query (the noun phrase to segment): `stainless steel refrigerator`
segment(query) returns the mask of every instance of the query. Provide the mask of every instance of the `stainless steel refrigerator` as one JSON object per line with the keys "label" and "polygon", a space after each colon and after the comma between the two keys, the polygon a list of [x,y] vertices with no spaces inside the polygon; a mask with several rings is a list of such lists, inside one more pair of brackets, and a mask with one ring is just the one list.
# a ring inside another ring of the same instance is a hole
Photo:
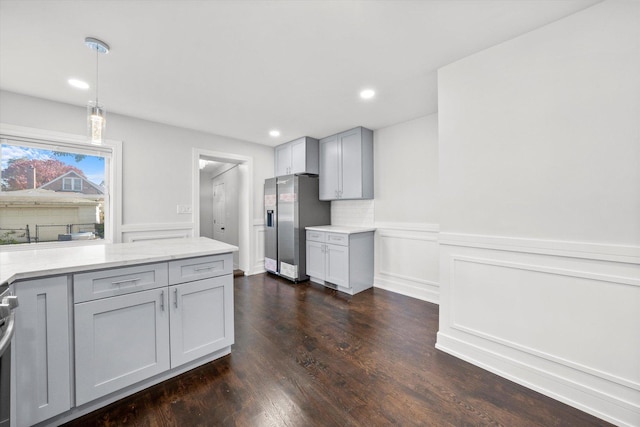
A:
{"label": "stainless steel refrigerator", "polygon": [[310,277],[306,276],[306,234],[305,227],[309,226],[330,224],[330,201],[319,201],[319,181],[317,176],[301,175],[287,175],[265,180],[264,191],[265,221],[266,226],[265,241],[265,269],[295,282],[306,280]]}

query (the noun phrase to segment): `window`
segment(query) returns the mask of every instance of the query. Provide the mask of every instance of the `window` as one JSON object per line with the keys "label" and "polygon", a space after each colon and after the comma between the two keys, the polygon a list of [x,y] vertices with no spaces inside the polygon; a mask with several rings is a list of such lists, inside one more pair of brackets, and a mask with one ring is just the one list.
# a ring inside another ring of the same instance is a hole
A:
{"label": "window", "polygon": [[63,190],[66,191],[72,191],[81,192],[82,190],[82,179],[80,178],[69,178],[65,177],[64,179],[63,177]]}
{"label": "window", "polygon": [[85,142],[83,137],[68,136],[61,138],[60,134],[40,135],[36,138],[25,136],[25,132],[3,132],[8,125],[0,127],[0,161],[0,245],[23,246],[28,243],[43,244],[47,242],[73,242],[80,243],[104,239],[112,241],[119,241],[115,232],[117,199],[112,197],[115,188],[114,183],[119,181],[116,173],[121,169],[113,162],[119,158],[120,146],[117,142],[95,147]]}

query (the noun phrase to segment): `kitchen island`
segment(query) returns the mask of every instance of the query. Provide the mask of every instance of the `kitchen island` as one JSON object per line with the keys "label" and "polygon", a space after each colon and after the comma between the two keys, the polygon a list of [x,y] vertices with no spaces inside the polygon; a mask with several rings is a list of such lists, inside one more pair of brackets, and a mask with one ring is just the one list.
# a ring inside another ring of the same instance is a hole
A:
{"label": "kitchen island", "polygon": [[230,353],[234,341],[233,306],[233,253],[238,247],[204,238],[193,238],[143,242],[22,250],[0,253],[0,283],[9,283],[20,304],[16,312],[16,328],[12,351],[12,426],[27,426],[42,422],[57,425],[97,409],[114,401]]}

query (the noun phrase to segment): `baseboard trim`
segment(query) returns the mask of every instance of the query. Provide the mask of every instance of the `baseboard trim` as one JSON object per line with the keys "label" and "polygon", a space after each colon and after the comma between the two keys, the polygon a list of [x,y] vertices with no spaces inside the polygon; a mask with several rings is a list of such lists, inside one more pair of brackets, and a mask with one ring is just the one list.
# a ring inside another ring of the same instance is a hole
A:
{"label": "baseboard trim", "polygon": [[425,301],[436,304],[439,304],[439,283],[431,282],[426,281],[422,284],[413,284],[402,281],[394,280],[389,277],[385,277],[381,274],[374,277],[374,287]]}
{"label": "baseboard trim", "polygon": [[[567,377],[561,376],[543,368],[526,363],[519,360],[453,337],[442,332],[438,332],[436,348],[495,374],[508,379],[528,388],[602,419],[620,426],[632,427],[640,424],[640,407],[575,381]],[[525,354],[530,357],[533,355]]]}

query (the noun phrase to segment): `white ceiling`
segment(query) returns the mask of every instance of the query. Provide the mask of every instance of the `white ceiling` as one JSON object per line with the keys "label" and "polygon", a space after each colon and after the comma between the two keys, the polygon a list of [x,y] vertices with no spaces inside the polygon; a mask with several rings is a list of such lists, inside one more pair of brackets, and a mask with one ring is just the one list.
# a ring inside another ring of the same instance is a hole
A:
{"label": "white ceiling", "polygon": [[[86,35],[99,38],[111,45],[111,53],[100,57],[100,99],[108,111],[274,146],[304,135],[320,138],[359,125],[377,129],[437,111],[436,69],[461,58],[510,39],[595,4],[600,0],[555,0],[307,1],[107,0],[0,0],[0,89],[82,106],[94,96],[93,87],[87,92],[69,87],[67,78],[76,77],[95,83],[95,54],[83,45]],[[361,101],[357,93],[367,86],[377,90],[376,99]],[[271,138],[267,133],[271,128],[281,129],[281,137]]]}

